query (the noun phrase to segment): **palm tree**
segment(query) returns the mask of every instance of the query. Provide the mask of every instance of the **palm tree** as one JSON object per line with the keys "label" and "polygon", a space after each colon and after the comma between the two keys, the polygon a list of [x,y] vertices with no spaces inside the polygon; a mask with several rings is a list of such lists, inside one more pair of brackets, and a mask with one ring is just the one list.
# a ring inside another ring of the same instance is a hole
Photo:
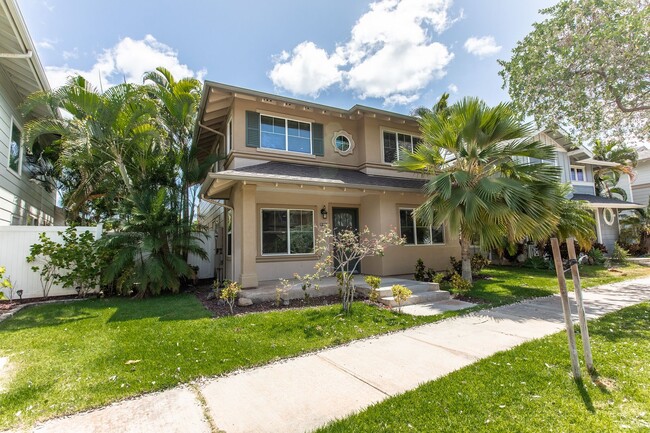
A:
{"label": "palm tree", "polygon": [[[575,238],[579,246],[584,250],[589,250],[592,244],[596,239],[595,227],[596,223],[594,213],[588,206],[587,201],[573,200],[563,198],[559,203],[557,213],[559,219],[556,231],[551,235],[558,238],[560,242],[564,242],[570,237]],[[571,184],[558,184],[559,192],[565,198],[572,189]]]}
{"label": "palm tree", "polygon": [[634,209],[632,213],[621,215],[620,221],[621,229],[621,234],[627,234],[630,238],[638,240],[640,245],[643,247],[647,247],[648,241],[650,238],[650,199],[646,208],[638,209]]}
{"label": "palm tree", "polygon": [[[168,69],[159,67],[153,71],[146,73],[143,78],[146,91],[149,95],[159,106],[159,114],[166,132],[165,138],[169,152],[168,157],[174,160],[178,170],[175,188],[176,199],[172,201],[173,205],[178,208],[179,218],[178,224],[179,230],[184,231],[193,225],[195,208],[198,198],[199,183],[205,178],[211,167],[219,159],[216,154],[209,155],[201,161],[198,158],[198,147],[192,140],[192,136],[200,100],[201,83],[197,79],[189,77],[176,80]],[[181,246],[181,255],[187,259],[188,249]]]}
{"label": "palm tree", "polygon": [[439,99],[430,110],[428,107],[421,106],[414,109],[412,115],[419,118],[422,118],[428,114],[433,114],[447,111],[448,107],[448,99],[450,94],[446,92],[441,95]]}
{"label": "palm tree", "polygon": [[634,167],[636,167],[638,156],[636,149],[626,144],[613,141],[604,142],[600,140],[596,140],[592,150],[595,158],[593,159],[618,163],[620,165],[613,167],[599,167],[594,169],[594,180],[597,195],[613,198],[614,194],[627,201],[627,194],[624,189],[616,186],[623,174],[634,176]]}
{"label": "palm tree", "polygon": [[558,189],[559,169],[547,163],[528,161],[548,160],[554,157],[554,147],[530,139],[533,131],[531,124],[521,124],[509,104],[500,104],[491,108],[478,98],[466,98],[437,113],[427,113],[419,120],[424,142],[412,152],[404,150],[399,166],[406,170],[425,174],[429,178],[423,190],[427,197],[424,203],[415,210],[415,216],[424,222],[438,227],[446,223],[452,233],[459,235],[461,249],[462,277],[471,283],[470,245],[478,241],[483,249],[499,248],[504,238],[509,242],[520,242],[527,238],[537,240],[547,237],[557,229],[558,218],[555,210],[563,198]]}

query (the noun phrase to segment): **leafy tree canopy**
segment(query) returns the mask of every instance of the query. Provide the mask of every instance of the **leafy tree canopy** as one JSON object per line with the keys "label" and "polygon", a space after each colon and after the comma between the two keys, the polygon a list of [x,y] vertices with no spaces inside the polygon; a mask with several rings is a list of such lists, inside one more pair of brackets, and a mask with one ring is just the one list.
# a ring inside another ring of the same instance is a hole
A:
{"label": "leafy tree canopy", "polygon": [[549,17],[542,22],[534,24],[534,30],[517,44],[509,61],[498,61],[503,68],[500,74],[517,110],[533,117],[540,127],[563,126],[583,139],[608,138],[633,138],[647,140],[650,132],[650,9],[648,0],[563,0],[554,6],[540,11]]}

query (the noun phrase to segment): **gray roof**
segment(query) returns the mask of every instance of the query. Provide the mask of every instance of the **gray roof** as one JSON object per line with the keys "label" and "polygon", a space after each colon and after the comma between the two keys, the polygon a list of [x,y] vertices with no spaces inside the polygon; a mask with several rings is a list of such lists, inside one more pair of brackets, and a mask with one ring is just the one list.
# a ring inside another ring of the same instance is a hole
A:
{"label": "gray roof", "polygon": [[615,207],[623,209],[628,208],[632,208],[645,207],[642,205],[637,203],[629,202],[613,198],[592,195],[584,194],[575,194],[572,196],[572,200],[577,200],[586,201],[596,207]]}
{"label": "gray roof", "polygon": [[218,172],[216,176],[226,178],[251,177],[260,179],[298,182],[321,182],[325,184],[330,184],[344,186],[365,186],[372,188],[406,189],[420,191],[424,184],[424,180],[394,177],[369,175],[356,170],[327,167],[272,161],[267,163]]}

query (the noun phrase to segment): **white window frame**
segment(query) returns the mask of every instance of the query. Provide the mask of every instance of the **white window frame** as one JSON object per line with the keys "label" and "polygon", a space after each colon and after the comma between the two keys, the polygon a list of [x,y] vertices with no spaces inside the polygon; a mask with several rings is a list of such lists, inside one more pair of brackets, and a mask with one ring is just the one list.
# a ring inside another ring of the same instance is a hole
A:
{"label": "white window frame", "polygon": [[[16,120],[12,115],[11,119],[9,132],[8,136],[9,138],[7,152],[7,167],[9,172],[20,178],[22,174],[22,169],[24,154],[24,150],[22,145],[23,135],[23,131],[22,127]],[[13,130],[14,124],[20,132],[19,154],[18,161],[18,170],[16,171],[10,166],[11,158],[11,146]]]}
{"label": "white window frame", "polygon": [[[260,235],[260,255],[266,257],[275,257],[298,256],[311,256],[315,254],[315,245],[316,241],[315,230],[315,215],[313,209],[299,208],[260,208],[260,221],[259,225]],[[263,211],[285,211],[287,214],[287,253],[264,253],[263,242]],[[291,237],[291,233],[289,225],[291,211],[303,211],[310,212],[312,216],[312,233],[313,247],[311,252],[305,253],[290,253]]]}
{"label": "white window frame", "polygon": [[[294,118],[284,117],[270,114],[260,113],[259,120],[260,143],[259,149],[262,149],[266,151],[271,151],[286,152],[298,155],[313,155],[313,124],[311,121],[301,120]],[[262,146],[262,117],[271,117],[269,118],[284,120],[285,124],[285,149],[278,149],[266,147]],[[288,149],[288,121],[308,124],[310,129],[309,134],[310,134],[309,141],[310,145],[309,152],[303,152],[293,151]]]}
{"label": "white window frame", "polygon": [[421,136],[413,134],[412,132],[403,131],[387,128],[380,128],[381,140],[381,162],[386,165],[395,165],[400,159],[400,150],[399,145],[397,149],[395,161],[391,162],[385,162],[385,151],[384,134],[386,132],[395,134],[396,144],[398,141],[397,135],[400,134],[407,135],[411,137],[411,142],[412,150],[414,150],[413,145],[413,139],[416,138],[422,140]]}
{"label": "white window frame", "polygon": [[[570,165],[570,170],[569,177],[572,183],[590,183],[587,179],[585,166],[577,165]],[[578,170],[582,171],[584,180],[578,180],[578,175],[577,177]],[[574,169],[575,171],[575,180],[573,177]]]}
{"label": "white window frame", "polygon": [[[603,211],[603,220],[608,226],[612,226],[614,223],[616,219],[616,217],[613,209],[609,208],[604,208]],[[608,214],[609,216],[611,218],[608,218]]]}
{"label": "white window frame", "polygon": [[[413,221],[413,237],[416,243],[410,244],[404,243],[405,246],[435,246],[446,245],[446,237],[445,224],[440,225],[440,229],[442,232],[443,242],[422,243],[418,243],[417,232],[417,222],[415,217],[412,213],[414,210],[413,208],[403,207],[399,207],[398,210],[398,215],[399,233],[401,238],[403,238],[402,234],[401,219],[401,211],[410,211],[411,213],[411,218]],[[433,241],[433,235],[432,233],[433,229],[431,225],[429,227],[430,237]]]}

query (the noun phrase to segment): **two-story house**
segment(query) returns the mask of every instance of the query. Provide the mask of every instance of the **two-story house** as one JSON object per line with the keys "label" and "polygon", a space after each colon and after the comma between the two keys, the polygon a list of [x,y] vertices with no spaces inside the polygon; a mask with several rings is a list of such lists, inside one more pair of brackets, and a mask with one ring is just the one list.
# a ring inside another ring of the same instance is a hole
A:
{"label": "two-story house", "polygon": [[[54,221],[56,196],[30,180],[29,166],[26,162],[27,154],[22,142],[23,126],[28,119],[23,117],[18,108],[28,95],[37,91],[49,90],[49,84],[15,0],[0,0],[0,30],[2,34],[0,38],[0,226],[15,225],[50,225]],[[34,115],[45,114],[38,111]]]}
{"label": "two-story house", "polygon": [[[590,208],[593,209],[596,222],[596,228],[597,242],[604,244],[610,254],[619,236],[619,212],[629,209],[644,207],[643,205],[630,201],[624,201],[614,198],[604,197],[596,195],[594,179],[594,169],[617,166],[617,163],[594,159],[593,153],[586,146],[573,144],[567,135],[557,130],[547,130],[537,135],[537,139],[545,143],[552,144],[556,147],[556,157],[553,163],[561,167],[561,182],[571,184],[573,191],[570,198],[587,202]],[[629,200],[633,200],[633,193],[629,175],[623,175],[618,185],[626,191]]]}
{"label": "two-story house", "polygon": [[201,192],[204,197],[224,204],[200,208],[202,220],[210,222],[216,231],[216,265],[221,272],[217,275],[239,281],[243,287],[257,287],[259,280],[275,280],[313,272],[317,258],[314,254],[314,243],[320,227],[327,226],[333,229],[368,227],[371,232],[379,234],[395,228],[406,240],[406,245],[386,248],[384,256],[365,259],[361,264],[361,272],[382,276],[412,273],[417,259],[422,258],[427,266],[440,270],[448,268],[449,256],[459,256],[459,240],[450,234],[447,227],[435,228],[423,226],[413,219],[411,213],[424,199],[421,189],[424,182],[418,175],[398,171],[393,164],[399,156],[398,148],[412,148],[420,141],[418,123],[414,117],[358,105],[347,110],[206,81],[195,133],[195,139],[203,155],[217,151],[223,158],[205,180]]}
{"label": "two-story house", "polygon": [[650,198],[650,150],[645,146],[643,146],[638,149],[638,161],[635,170],[636,175],[632,184],[632,189],[635,201],[641,204],[648,205]]}

